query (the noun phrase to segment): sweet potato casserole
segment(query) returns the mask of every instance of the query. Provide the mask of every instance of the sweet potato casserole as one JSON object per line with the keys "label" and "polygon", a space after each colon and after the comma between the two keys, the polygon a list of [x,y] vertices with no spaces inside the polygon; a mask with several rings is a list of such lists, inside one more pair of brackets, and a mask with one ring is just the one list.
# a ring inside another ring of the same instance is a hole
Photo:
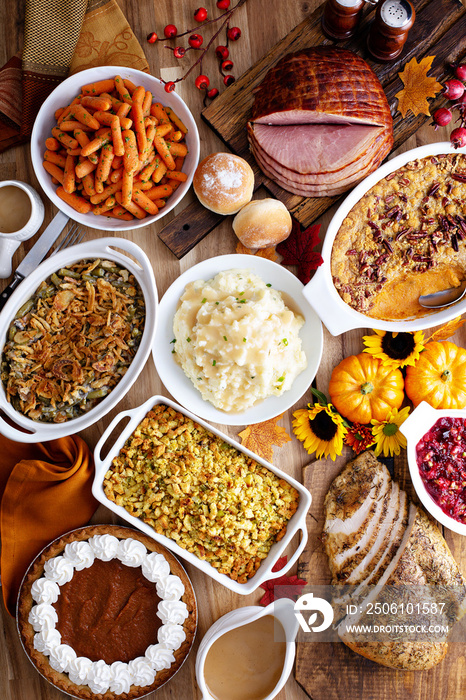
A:
{"label": "sweet potato casserole", "polygon": [[34,295],[18,311],[9,328],[7,341],[3,350],[1,376],[7,399],[17,411],[36,421],[61,423],[77,417],[89,411],[115,387],[126,372],[138,349],[144,328],[145,306],[142,291],[133,275],[127,270],[110,261],[95,259],[76,262],[67,269],[60,269],[40,284]]}
{"label": "sweet potato casserole", "polygon": [[150,525],[157,532],[175,541],[178,545],[214,566],[218,571],[241,583],[245,583],[256,571],[274,543],[284,536],[288,522],[298,507],[298,492],[288,483],[249,457],[179,412],[160,403],[151,410],[129,438],[105,475],[103,487],[107,498]]}
{"label": "sweet potato casserole", "polygon": [[462,154],[442,154],[409,162],[374,185],[347,214],[336,236],[332,250],[331,267],[335,286],[343,300],[356,310],[374,318],[390,320],[416,317],[429,313],[418,304],[418,296],[459,285],[466,274],[466,156]]}

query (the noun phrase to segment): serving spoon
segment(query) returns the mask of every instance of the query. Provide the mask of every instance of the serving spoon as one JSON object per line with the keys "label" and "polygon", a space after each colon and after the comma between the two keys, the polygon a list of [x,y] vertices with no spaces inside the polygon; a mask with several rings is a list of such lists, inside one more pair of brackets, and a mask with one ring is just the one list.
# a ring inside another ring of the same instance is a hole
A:
{"label": "serving spoon", "polygon": [[421,295],[419,298],[419,304],[425,308],[434,309],[446,307],[458,301],[464,297],[466,293],[466,280],[462,280],[464,281],[458,286],[426,295]]}

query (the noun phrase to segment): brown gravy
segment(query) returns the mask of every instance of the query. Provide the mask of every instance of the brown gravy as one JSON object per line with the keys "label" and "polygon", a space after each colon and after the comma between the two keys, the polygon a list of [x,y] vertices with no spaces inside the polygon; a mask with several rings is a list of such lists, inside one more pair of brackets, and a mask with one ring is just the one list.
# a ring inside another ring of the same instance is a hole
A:
{"label": "brown gravy", "polygon": [[19,231],[26,225],[30,218],[31,214],[31,202],[27,193],[20,188],[12,185],[7,185],[0,188],[0,233],[13,233]]}
{"label": "brown gravy", "polygon": [[264,700],[273,690],[279,681],[284,665],[286,650],[286,641],[285,632],[280,622],[271,615],[266,615],[253,622],[227,632],[214,642],[207,654],[204,667],[204,677],[210,693],[217,700]]}

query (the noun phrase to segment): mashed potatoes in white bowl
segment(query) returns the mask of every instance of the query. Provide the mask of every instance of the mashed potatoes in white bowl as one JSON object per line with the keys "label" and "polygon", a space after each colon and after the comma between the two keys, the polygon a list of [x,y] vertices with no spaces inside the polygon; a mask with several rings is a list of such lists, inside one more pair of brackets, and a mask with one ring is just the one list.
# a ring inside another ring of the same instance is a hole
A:
{"label": "mashed potatoes in white bowl", "polygon": [[301,398],[313,380],[320,362],[323,340],[321,323],[302,295],[303,286],[293,274],[276,263],[253,255],[226,255],[205,260],[182,274],[166,292],[160,304],[158,329],[153,352],[154,361],[161,380],[176,400],[199,416],[224,425],[245,425],[270,419],[285,411]]}

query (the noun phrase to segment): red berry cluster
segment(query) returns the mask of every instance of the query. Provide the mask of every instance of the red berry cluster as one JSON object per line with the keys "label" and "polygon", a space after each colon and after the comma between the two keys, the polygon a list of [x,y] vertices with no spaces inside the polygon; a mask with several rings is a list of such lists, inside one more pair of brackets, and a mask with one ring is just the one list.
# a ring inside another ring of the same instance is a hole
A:
{"label": "red berry cluster", "polygon": [[[233,63],[229,58],[229,42],[237,41],[241,36],[241,28],[234,26],[230,28],[230,21],[233,14],[247,0],[239,0],[230,10],[230,0],[217,0],[216,4],[218,9],[225,11],[214,19],[208,19],[208,12],[206,8],[202,7],[197,8],[194,13],[194,18],[196,22],[206,25],[221,21],[220,26],[203,49],[202,45],[204,41],[203,36],[192,29],[179,33],[175,25],[169,24],[164,27],[164,38],[169,39],[179,38],[188,34],[188,46],[184,47],[180,45],[173,47],[166,47],[173,51],[175,58],[182,59],[189,50],[201,50],[201,55],[182,77],[174,81],[165,82],[165,90],[169,92],[174,91],[176,83],[186,78],[196,66],[199,66],[199,74],[194,82],[197,88],[206,92],[205,98],[214,99],[219,93],[218,88],[209,89],[210,81],[208,77],[202,73],[202,62],[205,55],[224,27],[225,29],[225,45],[217,46],[215,52],[219,60],[219,70],[223,78],[223,82],[227,87],[236,80],[230,72],[233,68]],[[158,39],[156,32],[151,32],[147,37],[148,43],[155,43]]]}
{"label": "red berry cluster", "polygon": [[451,122],[453,115],[451,109],[458,108],[460,126],[455,128],[450,135],[450,140],[453,146],[457,148],[466,146],[466,88],[464,82],[466,79],[466,64],[452,65],[456,77],[447,81],[444,86],[443,95],[448,99],[454,103],[451,108],[443,107],[436,110],[433,115],[433,122],[436,129],[440,126],[446,126]]}

